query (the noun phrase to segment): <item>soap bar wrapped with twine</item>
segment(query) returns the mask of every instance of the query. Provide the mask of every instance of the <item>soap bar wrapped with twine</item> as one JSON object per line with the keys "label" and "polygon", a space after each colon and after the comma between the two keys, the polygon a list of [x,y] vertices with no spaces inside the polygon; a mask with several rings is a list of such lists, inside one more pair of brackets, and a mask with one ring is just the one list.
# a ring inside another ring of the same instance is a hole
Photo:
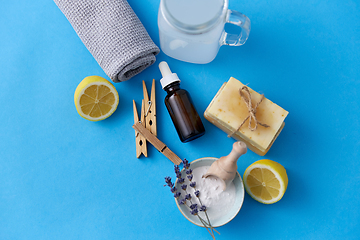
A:
{"label": "soap bar wrapped with twine", "polygon": [[284,120],[288,114],[288,111],[271,101],[263,95],[256,92],[236,79],[231,77],[228,82],[224,83],[212,100],[204,113],[204,117],[216,126],[238,141],[243,141],[251,151],[263,156],[267,153],[282,130],[285,124]]}
{"label": "soap bar wrapped with twine", "polygon": [[[255,131],[256,130],[258,125],[260,125],[267,128],[269,125],[259,122],[256,117],[256,110],[259,105],[260,105],[264,98],[264,94],[261,95],[261,98],[253,108],[252,105],[252,101],[250,92],[247,86],[243,86],[243,87],[239,89],[239,92],[241,97],[245,103],[248,109],[249,115],[247,116],[236,130],[228,135],[228,137],[230,137],[240,130],[240,129],[245,123],[249,118],[249,122],[248,127],[251,131]],[[254,127],[252,127],[252,122],[254,122]]]}
{"label": "soap bar wrapped with twine", "polygon": [[156,61],[155,55],[159,53],[159,49],[154,43],[148,34],[146,30],[126,0],[53,0],[66,17],[84,44],[104,71],[113,82],[118,82],[125,81],[144,70]]}

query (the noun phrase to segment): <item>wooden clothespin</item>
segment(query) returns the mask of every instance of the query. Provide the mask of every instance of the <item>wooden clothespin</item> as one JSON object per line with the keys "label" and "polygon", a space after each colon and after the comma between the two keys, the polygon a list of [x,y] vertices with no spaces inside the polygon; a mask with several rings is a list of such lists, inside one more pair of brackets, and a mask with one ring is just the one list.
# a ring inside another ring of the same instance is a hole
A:
{"label": "wooden clothespin", "polygon": [[[146,140],[139,132],[135,131],[136,149],[136,155],[138,159],[141,155],[142,153],[146,158],[147,156],[147,147]],[[142,100],[141,111],[141,121],[139,121],[139,119],[135,101],[133,99],[134,122],[135,124],[137,123],[142,124],[145,122],[144,105],[144,100]]]}
{"label": "wooden clothespin", "polygon": [[[156,111],[155,87],[155,79],[153,79],[150,100],[149,95],[147,91],[145,81],[143,81],[143,91],[144,99],[142,100],[140,122],[143,126],[156,136],[157,134]],[[136,145],[136,155],[138,159],[142,153],[147,158],[147,147],[146,138],[139,134],[139,132],[135,131]],[[136,107],[135,101],[133,99],[134,123],[138,123],[139,119]]]}
{"label": "wooden clothespin", "polygon": [[174,153],[162,142],[153,134],[142,125],[141,123],[137,122],[132,127],[151,143],[157,150],[163,154],[170,160],[175,164],[178,165],[182,162],[180,158]]}
{"label": "wooden clothespin", "polygon": [[144,97],[145,117],[145,125],[144,125],[150,132],[156,136],[157,136],[157,132],[156,115],[156,109],[155,90],[155,79],[153,79],[152,83],[150,100],[147,91],[145,81],[143,81],[143,91]]}

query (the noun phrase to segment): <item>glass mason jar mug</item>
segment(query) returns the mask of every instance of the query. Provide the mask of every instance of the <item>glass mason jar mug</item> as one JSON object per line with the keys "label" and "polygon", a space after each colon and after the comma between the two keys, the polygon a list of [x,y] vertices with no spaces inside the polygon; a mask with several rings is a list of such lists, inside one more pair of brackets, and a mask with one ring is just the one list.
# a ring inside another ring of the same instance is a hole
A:
{"label": "glass mason jar mug", "polygon": [[[158,15],[158,22],[160,42],[160,47],[165,54],[173,58],[183,61],[203,64],[211,62],[216,56],[221,45],[238,46],[243,45],[248,38],[250,30],[250,20],[242,13],[228,9],[229,0],[161,0]],[[240,31],[236,34],[232,33],[228,33],[224,30],[226,22],[240,27]]]}

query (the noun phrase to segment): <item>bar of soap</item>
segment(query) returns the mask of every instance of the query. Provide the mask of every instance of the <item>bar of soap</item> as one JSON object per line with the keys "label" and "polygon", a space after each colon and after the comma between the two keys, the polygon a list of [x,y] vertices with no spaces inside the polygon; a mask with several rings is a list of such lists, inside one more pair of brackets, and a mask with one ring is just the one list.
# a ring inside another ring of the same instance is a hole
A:
{"label": "bar of soap", "polygon": [[[239,130],[235,132],[244,120],[249,114],[248,109],[244,101],[241,97],[239,91],[244,85],[232,76],[229,81],[222,86],[207,108],[204,114],[205,118],[216,126],[229,134],[236,132],[231,136],[237,140],[244,141],[247,145],[249,149],[262,156],[266,154],[285,125],[284,120],[289,112],[285,110],[265,97],[256,110],[256,117],[258,122],[269,125],[267,128],[263,126],[259,125],[255,131],[251,131],[248,127],[249,119],[245,122]],[[251,96],[253,108],[260,101],[261,95],[248,87]]]}

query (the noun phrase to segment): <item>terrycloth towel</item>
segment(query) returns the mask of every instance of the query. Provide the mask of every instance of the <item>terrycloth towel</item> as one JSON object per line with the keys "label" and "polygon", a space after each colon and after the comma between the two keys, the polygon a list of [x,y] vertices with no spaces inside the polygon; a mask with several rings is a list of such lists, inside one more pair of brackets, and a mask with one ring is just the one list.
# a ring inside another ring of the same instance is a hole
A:
{"label": "terrycloth towel", "polygon": [[108,76],[115,82],[126,81],[152,64],[156,61],[155,55],[159,53],[159,48],[155,45],[142,24],[126,0],[53,0],[67,18],[78,35],[87,48]]}

